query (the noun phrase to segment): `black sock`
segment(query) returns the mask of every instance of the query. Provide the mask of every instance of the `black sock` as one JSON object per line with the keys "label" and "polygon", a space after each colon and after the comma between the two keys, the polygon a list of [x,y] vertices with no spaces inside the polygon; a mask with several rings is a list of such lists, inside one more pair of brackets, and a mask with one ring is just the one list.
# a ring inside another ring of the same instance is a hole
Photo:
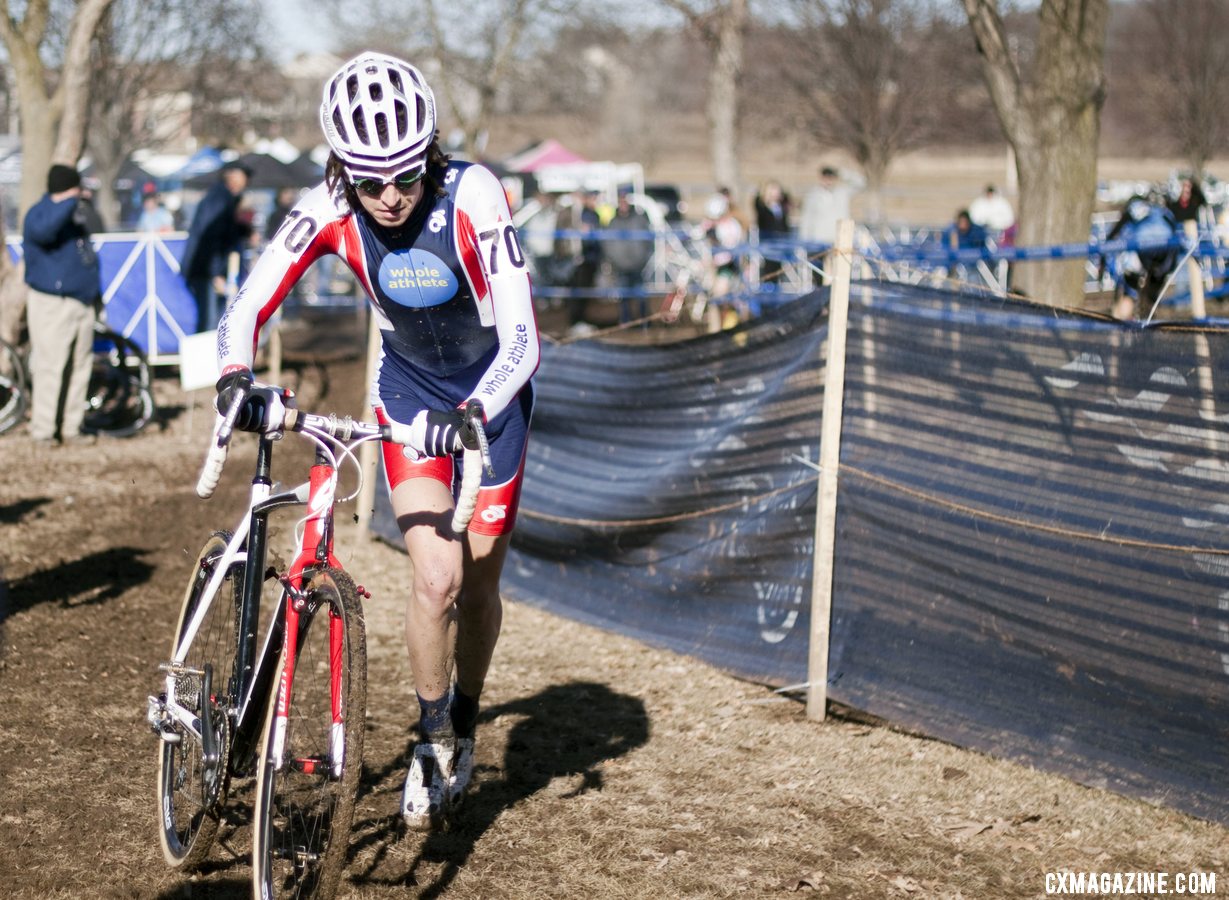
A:
{"label": "black sock", "polygon": [[479,704],[477,699],[469,697],[454,686],[451,711],[451,723],[456,736],[460,738],[474,738],[479,712]]}
{"label": "black sock", "polygon": [[424,739],[435,742],[440,738],[451,738],[453,731],[450,715],[451,699],[450,694],[446,694],[437,700],[427,700],[418,694],[420,710],[419,727]]}

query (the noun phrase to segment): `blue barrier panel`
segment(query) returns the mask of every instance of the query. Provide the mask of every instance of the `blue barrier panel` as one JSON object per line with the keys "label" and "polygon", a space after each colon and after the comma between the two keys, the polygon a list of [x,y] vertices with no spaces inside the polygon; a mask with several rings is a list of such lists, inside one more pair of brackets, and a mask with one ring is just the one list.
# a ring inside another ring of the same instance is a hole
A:
{"label": "blue barrier panel", "polygon": [[[913,730],[1229,823],[1229,784],[1224,777],[1224,739],[1229,730],[1229,514],[1222,498],[1229,480],[1229,330],[1185,325],[1143,327],[1026,303],[883,283],[855,284],[851,301],[835,547],[829,697]],[[776,684],[806,681],[816,488],[820,421],[827,296],[816,292],[729,331],[673,344],[641,346],[590,341],[548,346],[544,351],[521,512],[503,582],[507,596],[695,656],[747,678]],[[399,544],[386,499],[381,498],[375,529]]]}
{"label": "blue barrier panel", "polygon": [[178,260],[186,239],[151,234],[129,235],[108,235],[97,236],[106,320],[112,328],[131,338],[144,349],[153,363],[173,362],[177,360],[180,340],[195,330],[197,315],[196,303],[179,274]]}
{"label": "blue barrier panel", "polygon": [[[91,236],[99,257],[105,319],[111,328],[130,338],[145,351],[151,364],[177,363],[180,340],[194,331],[197,317],[196,304],[179,273],[179,261],[186,239],[184,234],[105,233]],[[20,239],[11,238],[7,242],[14,261],[22,259]]]}

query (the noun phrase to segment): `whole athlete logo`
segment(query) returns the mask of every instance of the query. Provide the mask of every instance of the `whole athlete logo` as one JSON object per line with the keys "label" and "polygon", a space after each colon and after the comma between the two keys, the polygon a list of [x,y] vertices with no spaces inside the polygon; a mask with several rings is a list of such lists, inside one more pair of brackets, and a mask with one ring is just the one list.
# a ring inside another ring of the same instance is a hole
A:
{"label": "whole athlete logo", "polygon": [[423,308],[441,305],[455,296],[458,290],[458,282],[452,271],[440,258],[429,252],[414,248],[407,251],[389,254],[381,264],[378,277],[383,292],[393,301],[406,307]]}

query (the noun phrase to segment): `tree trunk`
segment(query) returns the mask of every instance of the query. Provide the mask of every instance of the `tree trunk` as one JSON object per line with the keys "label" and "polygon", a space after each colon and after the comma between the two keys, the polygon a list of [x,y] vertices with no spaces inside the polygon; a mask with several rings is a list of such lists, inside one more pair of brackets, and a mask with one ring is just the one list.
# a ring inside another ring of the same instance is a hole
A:
{"label": "tree trunk", "polygon": [[93,37],[103,16],[113,0],[79,0],[71,22],[63,63],[60,82],[56,90],[56,108],[59,118],[53,156],[55,162],[76,166],[84,150],[91,81],[90,50]]}
{"label": "tree trunk", "polygon": [[[1099,123],[1099,108],[1087,107],[1079,111],[1065,110],[1062,116],[1038,116],[1039,129],[1027,140],[1014,141],[1019,188],[1017,246],[1041,246],[1057,244],[1086,244],[1089,240],[1095,193]],[[1038,301],[1058,306],[1082,307],[1084,303],[1085,257],[1061,261],[1026,262],[1015,267],[1012,288]]]}
{"label": "tree trunk", "polygon": [[[24,266],[20,263],[15,263],[8,252],[0,252],[0,338],[14,345],[19,343],[24,323],[27,290],[24,281]],[[5,246],[6,232],[2,210],[0,210],[0,248]]]}
{"label": "tree trunk", "polygon": [[[1104,52],[1110,0],[1042,0],[1038,10],[1039,22],[1036,56],[1026,82],[997,7],[997,0],[962,0],[982,56],[986,81],[1005,135],[1015,152],[1020,194],[1017,245],[1031,246],[1088,242],[1095,194],[1100,112],[1104,99]],[[1017,288],[1039,302],[1076,307],[1084,305],[1084,257],[1067,261],[1024,263],[1016,267],[1015,282]]]}
{"label": "tree trunk", "polygon": [[741,183],[737,149],[738,81],[743,66],[743,45],[748,13],[747,0],[731,0],[719,15],[708,41],[714,56],[710,70],[707,112],[715,182],[736,191]]}

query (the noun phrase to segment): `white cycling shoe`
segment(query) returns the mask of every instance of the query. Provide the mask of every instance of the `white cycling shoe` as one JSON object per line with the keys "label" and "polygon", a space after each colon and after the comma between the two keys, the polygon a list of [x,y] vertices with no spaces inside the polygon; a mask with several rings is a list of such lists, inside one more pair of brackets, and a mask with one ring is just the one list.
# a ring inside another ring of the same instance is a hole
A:
{"label": "white cycling shoe", "polygon": [[474,767],[474,754],[475,742],[473,738],[457,738],[451,776],[448,782],[448,804],[454,808],[460,804],[472,778]]}
{"label": "white cycling shoe", "polygon": [[[408,828],[414,830],[428,830],[441,824],[451,797],[451,788],[458,748],[452,743],[422,742],[415,747],[403,790],[401,805],[401,814]],[[472,771],[472,740],[470,758]]]}

